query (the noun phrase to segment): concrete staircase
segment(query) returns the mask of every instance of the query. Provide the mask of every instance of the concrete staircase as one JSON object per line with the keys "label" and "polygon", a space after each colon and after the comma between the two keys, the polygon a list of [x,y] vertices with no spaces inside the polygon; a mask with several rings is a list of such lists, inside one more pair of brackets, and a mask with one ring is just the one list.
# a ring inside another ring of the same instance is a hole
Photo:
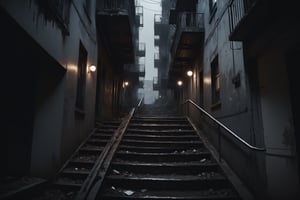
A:
{"label": "concrete staircase", "polygon": [[219,199],[241,199],[224,172],[210,152],[186,118],[177,116],[175,117],[143,117],[139,116],[132,119],[126,132],[113,158],[109,168],[105,176],[100,192],[100,199],[200,199],[208,199],[212,200]]}

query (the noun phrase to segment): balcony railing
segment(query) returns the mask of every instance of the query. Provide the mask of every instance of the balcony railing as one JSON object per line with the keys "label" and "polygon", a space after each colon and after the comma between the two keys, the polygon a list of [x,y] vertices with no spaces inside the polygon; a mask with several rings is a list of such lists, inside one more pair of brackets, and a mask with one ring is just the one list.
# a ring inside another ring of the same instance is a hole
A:
{"label": "balcony railing", "polygon": [[135,23],[136,17],[136,13],[135,9],[134,2],[127,0],[105,0],[101,1],[97,1],[97,12],[102,14],[115,15],[128,15],[130,19],[131,23]]}
{"label": "balcony railing", "polygon": [[176,25],[177,29],[180,28],[185,28],[192,27],[190,28],[198,27],[203,28],[204,26],[204,15],[203,13],[187,12],[179,12],[177,15]]}
{"label": "balcony railing", "polygon": [[138,47],[137,56],[140,57],[145,57],[146,51],[146,44],[144,43],[138,43]]}
{"label": "balcony railing", "polygon": [[145,64],[138,64],[139,74],[140,77],[145,77]]}
{"label": "balcony railing", "polygon": [[[230,40],[242,40],[245,34],[243,33],[238,33],[240,30],[242,23],[241,23],[249,14],[254,6],[260,1],[256,0],[232,0],[228,10],[229,12],[229,16],[230,36]],[[266,9],[266,13],[268,12]],[[260,23],[259,20],[258,23]],[[247,32],[249,31],[244,31]]]}
{"label": "balcony railing", "polygon": [[160,62],[160,54],[158,53],[154,53],[154,68],[159,68]]}
{"label": "balcony railing", "polygon": [[154,38],[154,46],[159,47],[160,43],[160,37],[157,35],[155,35]]}
{"label": "balcony railing", "polygon": [[171,18],[175,20],[171,22],[176,24],[176,29],[173,42],[172,41],[171,52],[172,60],[183,60],[187,63],[176,63],[179,65],[185,65],[190,63],[194,57],[195,52],[196,48],[200,48],[203,43],[204,37],[204,13],[186,12],[178,12],[174,11]]}
{"label": "balcony railing", "polygon": [[159,35],[161,31],[162,20],[162,16],[159,14],[155,14],[154,17],[154,35]]}
{"label": "balcony railing", "polygon": [[144,88],[144,78],[143,77],[139,77],[139,81],[138,88]]}
{"label": "balcony railing", "polygon": [[[102,0],[97,2],[96,16],[98,32],[104,33],[105,39],[108,43],[107,44],[110,48],[111,55],[116,63],[127,64],[134,63],[135,58],[137,49],[135,48],[137,47],[135,39],[134,39],[137,35],[136,14],[135,9],[135,5],[134,1],[130,0]],[[114,66],[124,66],[119,64],[118,64]]]}
{"label": "balcony railing", "polygon": [[159,88],[158,77],[153,77],[153,90],[158,90]]}
{"label": "balcony railing", "polygon": [[143,7],[141,6],[136,6],[136,12],[137,26],[142,27],[144,26],[144,22]]}
{"label": "balcony railing", "polygon": [[124,66],[124,70],[130,74],[134,76],[140,77],[144,77],[145,75],[145,64],[125,64]]}

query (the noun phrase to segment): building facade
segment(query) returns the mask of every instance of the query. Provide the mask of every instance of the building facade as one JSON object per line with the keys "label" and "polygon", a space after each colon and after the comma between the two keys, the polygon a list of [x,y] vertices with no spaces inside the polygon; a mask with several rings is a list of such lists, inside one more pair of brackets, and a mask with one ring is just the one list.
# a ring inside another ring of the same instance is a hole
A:
{"label": "building facade", "polygon": [[[176,30],[171,49],[171,56],[168,81],[172,81],[174,90],[178,93],[178,104],[189,117],[200,127],[216,148],[220,150],[222,157],[245,184],[257,199],[299,199],[299,155],[298,112],[295,104],[296,100],[295,69],[296,58],[299,53],[297,46],[299,42],[299,28],[296,19],[297,11],[293,10],[292,6],[270,1],[226,0],[209,0],[187,1],[177,0],[176,5],[170,12],[170,24],[176,24]],[[182,105],[189,98],[245,141],[254,147],[265,149],[265,151],[258,151],[248,148],[203,114],[190,103]],[[185,74],[187,70],[192,70],[194,74],[190,77]],[[179,87],[175,85],[177,80],[181,80],[183,84]]]}
{"label": "building facade", "polygon": [[[129,107],[133,104],[137,96],[135,92],[140,85],[139,78],[144,76],[145,70],[136,63],[136,56],[142,56],[138,48],[138,29],[142,24],[142,12],[136,13],[136,6],[133,0],[122,1],[70,0],[43,0],[7,1],[0,1],[1,25],[3,29],[1,33],[1,56],[3,72],[1,76],[1,85],[3,89],[3,114],[5,120],[1,130],[1,151],[4,164],[1,176],[10,175],[19,176],[28,175],[49,178],[53,177],[63,164],[92,131],[95,126],[95,121],[116,118]],[[128,99],[132,100],[132,104],[122,107]],[[125,90],[124,82],[129,81],[129,86]],[[91,66],[96,66],[96,71],[92,70]],[[132,64],[130,68],[125,67]]]}

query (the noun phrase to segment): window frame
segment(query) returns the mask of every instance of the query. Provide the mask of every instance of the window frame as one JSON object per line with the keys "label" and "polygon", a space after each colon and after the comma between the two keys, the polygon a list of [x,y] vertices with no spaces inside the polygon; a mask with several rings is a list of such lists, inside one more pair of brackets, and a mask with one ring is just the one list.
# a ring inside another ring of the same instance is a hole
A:
{"label": "window frame", "polygon": [[215,108],[221,105],[221,98],[220,94],[221,86],[221,78],[220,71],[219,67],[218,56],[216,56],[211,63],[211,108]]}

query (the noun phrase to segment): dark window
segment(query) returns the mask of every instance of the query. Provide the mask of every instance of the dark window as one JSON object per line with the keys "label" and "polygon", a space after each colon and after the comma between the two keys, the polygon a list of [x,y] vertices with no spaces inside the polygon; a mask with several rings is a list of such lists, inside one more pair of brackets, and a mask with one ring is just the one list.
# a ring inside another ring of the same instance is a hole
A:
{"label": "dark window", "polygon": [[212,61],[211,66],[211,78],[212,84],[211,82],[212,90],[212,105],[214,105],[220,103],[220,76],[218,60],[218,56],[216,56],[216,58]]}
{"label": "dark window", "polygon": [[87,52],[81,42],[80,41],[79,52],[78,64],[77,81],[77,85],[76,104],[76,108],[82,111],[83,111],[84,107],[85,99],[85,93],[86,75],[87,56]]}

